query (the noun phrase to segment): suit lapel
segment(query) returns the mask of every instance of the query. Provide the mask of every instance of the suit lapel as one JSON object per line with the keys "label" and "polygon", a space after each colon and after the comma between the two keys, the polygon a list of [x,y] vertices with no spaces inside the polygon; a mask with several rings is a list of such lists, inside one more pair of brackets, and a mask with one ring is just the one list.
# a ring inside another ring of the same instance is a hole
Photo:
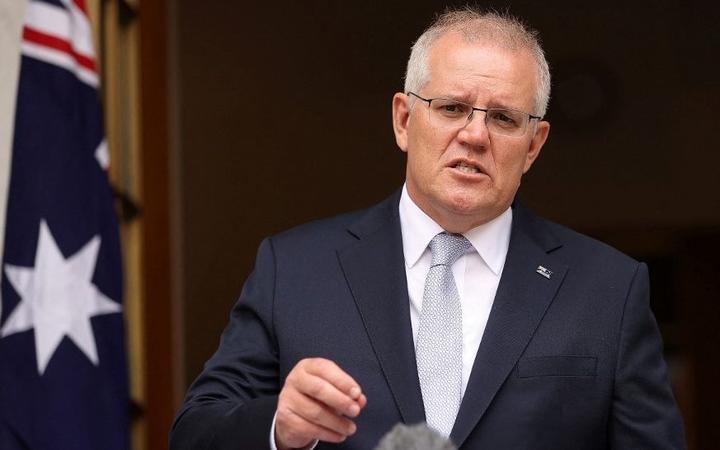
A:
{"label": "suit lapel", "polygon": [[527,345],[553,298],[564,277],[567,267],[555,260],[549,252],[560,245],[552,240],[547,233],[542,234],[534,226],[535,219],[520,207],[514,207],[513,212],[513,228],[506,262],[486,328],[473,367],[466,391],[451,436],[459,448],[481,418]]}
{"label": "suit lapel", "polygon": [[338,252],[339,260],[374,350],[404,423],[420,422],[425,420],[421,393],[418,379],[412,335],[401,233],[398,215],[398,194],[373,209],[349,230],[358,238],[358,242]]}

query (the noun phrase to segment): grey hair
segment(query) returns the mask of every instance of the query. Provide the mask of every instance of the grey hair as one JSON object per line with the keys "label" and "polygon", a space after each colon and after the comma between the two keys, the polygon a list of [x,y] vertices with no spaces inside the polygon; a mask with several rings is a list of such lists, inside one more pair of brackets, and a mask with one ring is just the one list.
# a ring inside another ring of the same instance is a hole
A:
{"label": "grey hair", "polygon": [[375,450],[458,450],[451,441],[443,437],[431,429],[424,423],[409,426],[402,424],[398,424],[388,433],[382,438]]}
{"label": "grey hair", "polygon": [[506,13],[484,12],[469,6],[463,9],[447,11],[438,17],[423,33],[412,46],[406,72],[404,89],[406,93],[419,91],[430,79],[428,64],[429,51],[438,38],[450,32],[460,32],[469,42],[486,41],[514,51],[525,49],[531,53],[536,63],[538,73],[535,97],[535,114],[543,117],[547,111],[550,96],[551,82],[549,67],[539,40],[537,31],[527,26],[518,19]]}

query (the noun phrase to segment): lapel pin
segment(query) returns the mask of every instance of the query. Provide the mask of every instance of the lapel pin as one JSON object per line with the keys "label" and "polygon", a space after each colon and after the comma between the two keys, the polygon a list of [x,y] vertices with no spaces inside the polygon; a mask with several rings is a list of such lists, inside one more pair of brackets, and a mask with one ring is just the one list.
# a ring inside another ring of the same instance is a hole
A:
{"label": "lapel pin", "polygon": [[554,272],[550,270],[541,265],[537,267],[536,272],[544,277],[548,279],[550,279],[553,273]]}

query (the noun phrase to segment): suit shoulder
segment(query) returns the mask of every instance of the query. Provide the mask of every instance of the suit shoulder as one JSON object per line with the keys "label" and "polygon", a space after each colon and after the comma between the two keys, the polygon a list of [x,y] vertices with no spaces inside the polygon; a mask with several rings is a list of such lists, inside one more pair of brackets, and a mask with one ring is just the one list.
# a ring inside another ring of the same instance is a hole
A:
{"label": "suit shoulder", "polygon": [[357,239],[357,232],[362,234],[371,232],[375,229],[397,218],[398,213],[399,191],[383,201],[371,207],[337,215],[332,217],[317,220],[302,224],[272,236],[271,240],[279,245],[301,245],[312,244],[320,247],[329,245],[337,247],[340,243],[353,242]]}
{"label": "suit shoulder", "polygon": [[368,210],[364,209],[345,213],[327,218],[319,219],[304,223],[278,233],[270,237],[275,242],[282,244],[297,241],[309,241],[335,239],[342,237],[348,234],[347,230],[350,225],[360,219]]}
{"label": "suit shoulder", "polygon": [[396,218],[398,213],[397,200],[398,195],[394,195],[384,201],[369,208],[354,211],[302,224],[277,234],[270,238],[275,248],[279,248],[312,251],[321,251],[325,249],[339,249],[358,240],[358,232],[362,233],[369,232]]}
{"label": "suit shoulder", "polygon": [[575,260],[579,259],[597,264],[605,264],[634,271],[640,262],[617,249],[593,237],[586,235],[554,222],[536,216],[537,225],[543,227],[551,233],[562,246],[558,248],[557,252]]}

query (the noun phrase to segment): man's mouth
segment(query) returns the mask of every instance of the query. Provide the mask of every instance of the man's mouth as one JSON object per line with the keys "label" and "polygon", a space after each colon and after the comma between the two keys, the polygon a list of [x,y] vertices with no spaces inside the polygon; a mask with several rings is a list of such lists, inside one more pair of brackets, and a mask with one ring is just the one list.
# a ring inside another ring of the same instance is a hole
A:
{"label": "man's mouth", "polygon": [[468,163],[461,161],[454,166],[453,167],[458,170],[464,173],[470,174],[474,174],[481,173],[480,169],[478,167]]}

